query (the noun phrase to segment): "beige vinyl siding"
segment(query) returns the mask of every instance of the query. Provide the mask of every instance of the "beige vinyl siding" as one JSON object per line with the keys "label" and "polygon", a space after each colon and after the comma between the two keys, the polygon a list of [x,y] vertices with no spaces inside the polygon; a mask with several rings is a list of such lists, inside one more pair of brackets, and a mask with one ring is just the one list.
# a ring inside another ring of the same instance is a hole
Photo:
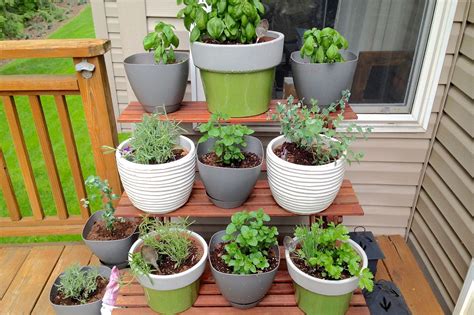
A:
{"label": "beige vinyl siding", "polygon": [[429,157],[408,235],[408,242],[416,253],[426,272],[430,277],[433,285],[443,301],[448,312],[453,310],[466,276],[471,259],[474,254],[474,158],[474,136],[474,94],[473,84],[474,80],[473,5],[466,2],[460,2],[462,13],[458,10],[456,17],[460,19],[458,25],[452,29],[460,33],[451,59],[452,67],[447,79],[446,92],[441,108],[441,116],[437,123],[435,136],[429,153]]}

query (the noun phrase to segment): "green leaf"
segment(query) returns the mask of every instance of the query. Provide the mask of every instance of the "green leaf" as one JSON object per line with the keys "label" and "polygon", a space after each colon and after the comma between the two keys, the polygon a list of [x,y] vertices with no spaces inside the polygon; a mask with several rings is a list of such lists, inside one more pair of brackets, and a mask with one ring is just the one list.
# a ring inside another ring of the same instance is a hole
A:
{"label": "green leaf", "polygon": [[225,26],[224,22],[219,18],[217,17],[215,17],[208,21],[207,26],[207,30],[210,36],[215,39],[219,39],[224,30]]}
{"label": "green leaf", "polygon": [[156,42],[157,44],[158,34],[155,32],[153,32],[146,35],[143,41],[144,50],[148,51],[154,48],[155,48]]}
{"label": "green leaf", "polygon": [[325,54],[324,50],[322,46],[318,47],[318,48],[316,52],[316,62],[319,63],[324,63],[325,59]]}
{"label": "green leaf", "polygon": [[329,48],[328,48],[326,52],[326,56],[327,56],[329,60],[334,60],[337,56],[339,53],[337,47],[333,44],[331,44]]}
{"label": "green leaf", "polygon": [[190,41],[193,42],[197,41],[200,38],[201,34],[201,33],[198,27],[194,27],[191,32],[190,37]]}
{"label": "green leaf", "polygon": [[315,48],[315,42],[313,37],[308,37],[305,41],[303,46],[302,49],[303,54],[307,56],[311,56],[312,55]]}
{"label": "green leaf", "polygon": [[246,34],[246,39],[250,41],[252,39],[256,37],[256,33],[254,25],[250,23],[248,23],[245,28]]}

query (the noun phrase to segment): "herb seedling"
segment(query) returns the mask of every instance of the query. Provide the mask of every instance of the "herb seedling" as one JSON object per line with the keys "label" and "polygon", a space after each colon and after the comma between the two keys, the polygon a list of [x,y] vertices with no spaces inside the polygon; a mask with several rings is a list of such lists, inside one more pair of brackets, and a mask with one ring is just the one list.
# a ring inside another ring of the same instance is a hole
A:
{"label": "herb seedling", "polygon": [[319,220],[309,228],[305,226],[297,227],[294,234],[301,247],[294,252],[309,267],[322,270],[321,274],[325,279],[336,280],[340,280],[344,271],[348,271],[351,276],[359,277],[359,287],[372,292],[373,286],[373,276],[368,268],[361,269],[361,258],[359,255],[347,241],[349,237],[347,228],[343,224],[336,225],[331,221],[325,229],[323,226],[323,221]]}
{"label": "herb seedling", "polygon": [[218,157],[220,162],[227,165],[244,160],[245,158],[241,150],[246,147],[245,135],[253,135],[254,131],[246,126],[236,124],[228,125],[222,125],[221,120],[228,120],[228,116],[220,114],[213,114],[208,122],[199,126],[199,131],[204,135],[199,139],[199,143],[203,143],[209,139],[216,139],[212,149]]}
{"label": "herb seedling", "polygon": [[159,21],[155,26],[154,31],[146,35],[143,41],[143,46],[146,51],[154,50],[154,58],[156,63],[160,63],[161,61],[165,64],[174,63],[176,59],[174,51],[179,45],[179,40],[174,31],[175,26]]}
{"label": "herb seedling", "polygon": [[60,278],[60,282],[57,286],[58,291],[62,294],[65,299],[70,298],[82,304],[87,303],[89,299],[92,295],[97,289],[97,282],[98,278],[103,278],[96,269],[82,270],[78,264],[75,264],[66,269],[63,274]]}
{"label": "herb seedling", "polygon": [[269,267],[268,257],[269,251],[273,246],[277,244],[277,238],[278,232],[276,227],[269,227],[264,225],[264,222],[270,221],[270,217],[264,213],[263,208],[256,211],[248,212],[244,211],[235,213],[231,218],[231,222],[226,229],[226,233],[223,237],[223,241],[228,242],[225,246],[226,254],[221,257],[228,266],[233,268],[233,274],[252,274],[263,270]]}
{"label": "herb seedling", "polygon": [[328,63],[343,62],[344,60],[339,51],[341,49],[348,49],[349,45],[348,42],[339,32],[332,28],[326,27],[321,30],[313,28],[304,32],[304,43],[300,50],[300,54],[302,58],[309,57],[312,63]]}
{"label": "herb seedling", "polygon": [[200,41],[211,39],[221,43],[228,42],[239,42],[243,44],[254,43],[257,37],[256,30],[260,23],[265,10],[261,0],[177,0],[177,4],[179,5],[184,3],[185,7],[178,12],[178,18],[183,18],[186,29],[191,32],[190,37],[191,42]]}
{"label": "herb seedling", "polygon": [[[294,99],[291,95],[285,103],[277,103],[276,113],[272,114],[271,119],[279,121],[281,128],[281,132],[285,137],[287,141],[294,143],[300,148],[312,153],[315,165],[322,165],[330,163],[340,158],[345,158],[349,163],[353,161],[360,161],[364,154],[360,152],[356,153],[349,149],[349,145],[356,140],[356,133],[366,138],[371,131],[371,127],[365,128],[352,123],[347,126],[347,134],[336,130],[344,120],[343,112],[344,114],[345,104],[349,101],[350,93],[348,90],[342,92],[342,97],[337,103],[333,103],[327,107],[320,108],[313,99],[311,108],[304,106],[302,102],[294,103]],[[336,112],[337,108],[341,110],[339,114],[331,116],[330,114]]]}
{"label": "herb seedling", "polygon": [[[100,193],[100,196],[103,203],[103,207],[104,213],[102,214],[102,218],[105,222],[106,228],[109,232],[114,232],[114,223],[118,221],[123,222],[122,218],[118,218],[114,217],[115,209],[112,201],[118,199],[118,195],[114,194],[107,180],[102,181],[100,177],[91,175],[86,179],[85,183],[89,188],[98,190]],[[88,208],[91,202],[87,199],[81,199],[84,208]],[[93,200],[98,198],[99,195],[93,194],[88,198]]]}

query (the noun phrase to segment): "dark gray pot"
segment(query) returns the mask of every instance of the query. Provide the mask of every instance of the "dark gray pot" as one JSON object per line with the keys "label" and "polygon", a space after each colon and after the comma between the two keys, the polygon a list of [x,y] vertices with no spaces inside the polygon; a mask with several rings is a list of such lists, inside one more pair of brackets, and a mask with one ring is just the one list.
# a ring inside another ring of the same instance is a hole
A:
{"label": "dark gray pot", "polygon": [[[251,275],[239,275],[223,273],[216,270],[212,265],[210,258],[210,256],[216,245],[222,242],[222,236],[225,235],[225,231],[219,231],[212,236],[209,247],[209,260],[213,276],[223,296],[229,301],[232,306],[242,309],[247,309],[255,306],[264,298],[271,286],[278,270],[280,261],[278,260],[278,265],[273,271]],[[279,250],[277,245],[275,245],[274,249],[279,259]]]}
{"label": "dark gray pot", "polygon": [[[67,305],[58,305],[51,302],[57,293],[57,284],[59,286],[60,278],[63,274],[62,272],[55,281],[50,291],[50,302],[57,315],[92,315],[96,314],[98,315],[101,313],[100,310],[102,306],[102,300],[94,301],[96,302],[86,304],[66,306]],[[103,266],[92,267],[86,266],[80,270],[98,269],[99,274],[103,276],[108,279],[110,279],[111,269],[107,267]]]}
{"label": "dark gray pot", "polygon": [[81,235],[84,242],[101,261],[104,264],[110,266],[117,265],[117,267],[123,267],[127,265],[128,259],[128,252],[130,248],[137,239],[139,234],[134,233],[125,239],[105,241],[87,240],[86,237],[92,228],[95,222],[102,219],[102,215],[104,211],[97,211],[89,218],[84,227]]}
{"label": "dark gray pot", "polygon": [[341,53],[346,62],[328,64],[310,63],[308,59],[301,58],[299,50],[291,53],[291,63],[295,87],[299,98],[303,100],[306,105],[311,105],[311,99],[319,100],[318,104],[324,106],[331,104],[341,98],[341,91],[351,88],[354,75],[357,64],[358,57],[353,53],[346,51]]}
{"label": "dark gray pot", "polygon": [[[199,157],[209,152],[215,142],[214,138],[198,145],[197,150],[197,155],[198,159],[197,163],[200,176],[204,184],[209,198],[216,206],[227,209],[239,207],[246,201],[253,189],[260,173],[262,163],[258,166],[251,168],[241,169],[210,166],[200,162]],[[262,144],[260,140],[251,136],[245,136],[247,144],[245,151],[257,154],[263,162],[264,153]]]}
{"label": "dark gray pot", "polygon": [[175,52],[177,62],[174,64],[155,64],[153,53],[140,53],[127,57],[124,61],[125,70],[131,86],[138,100],[147,112],[154,112],[163,113],[165,108],[167,114],[178,110],[184,96],[187,84],[189,68],[189,54],[182,52]]}

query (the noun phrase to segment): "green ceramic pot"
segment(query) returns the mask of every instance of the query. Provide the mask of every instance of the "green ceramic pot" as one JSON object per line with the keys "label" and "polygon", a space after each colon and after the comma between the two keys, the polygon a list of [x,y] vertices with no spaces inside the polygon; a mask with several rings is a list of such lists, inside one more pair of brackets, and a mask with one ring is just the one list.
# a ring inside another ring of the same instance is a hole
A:
{"label": "green ceramic pot", "polygon": [[299,308],[304,311],[306,315],[327,314],[345,314],[349,307],[353,292],[350,292],[346,294],[337,296],[332,296],[324,295],[312,292],[307,290],[295,283],[294,282],[295,290],[295,295],[297,303]]}
{"label": "green ceramic pot", "polygon": [[199,290],[199,279],[189,285],[179,289],[166,291],[161,291],[148,288],[144,288],[147,303],[152,310],[161,314],[176,314],[184,311],[192,307],[198,296]]}

